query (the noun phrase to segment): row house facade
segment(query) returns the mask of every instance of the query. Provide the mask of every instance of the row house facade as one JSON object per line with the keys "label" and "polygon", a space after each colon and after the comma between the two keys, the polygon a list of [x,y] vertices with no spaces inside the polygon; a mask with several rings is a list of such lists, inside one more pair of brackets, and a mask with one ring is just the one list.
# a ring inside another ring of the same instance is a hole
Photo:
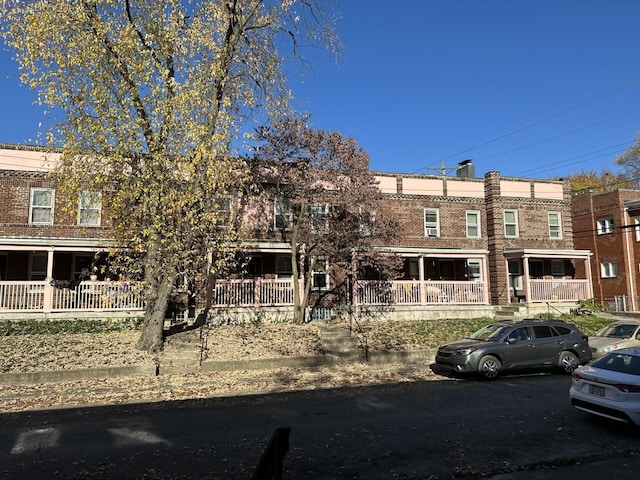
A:
{"label": "row house facade", "polygon": [[608,309],[622,311],[640,311],[639,287],[640,277],[640,190],[617,189],[603,193],[595,193],[591,191],[577,192],[572,199],[572,212],[574,236],[574,244],[579,248],[587,249],[592,252],[591,267],[593,274],[593,286],[594,298]]}
{"label": "row house facade", "polygon": [[[360,315],[391,316],[418,319],[493,316],[498,309],[515,304],[519,308],[546,309],[550,303],[560,308],[574,307],[577,301],[593,297],[591,278],[592,263],[590,249],[575,249],[571,217],[571,199],[565,182],[503,177],[495,171],[476,179],[472,162],[461,163],[456,176],[412,175],[379,172],[375,174],[383,197],[381,208],[395,213],[401,233],[394,244],[377,246],[403,259],[399,278],[385,282],[385,289],[375,277],[354,278],[350,303]],[[100,268],[110,242],[108,225],[103,225],[100,196],[87,193],[78,199],[77,213],[66,213],[56,207],[56,187],[45,173],[55,167],[57,157],[32,148],[5,145],[0,148],[0,314],[27,312],[51,315],[73,311],[137,313],[144,309],[139,287],[124,279],[103,275]],[[242,248],[242,269],[237,274],[215,280],[212,315],[284,315],[292,309],[294,288],[300,288],[292,281],[290,246],[274,234],[248,241]],[[312,271],[313,286],[319,291],[330,286],[328,268]],[[278,232],[281,213],[276,203],[263,215],[271,217],[272,233]]]}

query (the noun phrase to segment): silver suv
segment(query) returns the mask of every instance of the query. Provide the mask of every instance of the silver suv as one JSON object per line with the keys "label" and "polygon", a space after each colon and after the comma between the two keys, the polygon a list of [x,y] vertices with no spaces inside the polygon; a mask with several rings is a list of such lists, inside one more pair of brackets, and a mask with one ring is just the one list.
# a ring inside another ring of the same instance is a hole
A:
{"label": "silver suv", "polygon": [[432,368],[435,372],[444,371],[451,373],[478,373],[486,379],[495,379],[502,371],[533,368],[555,367],[570,375],[578,365],[587,363],[592,357],[588,342],[588,337],[573,324],[558,320],[525,319],[517,321],[501,321],[483,327],[468,338],[444,344],[438,348],[434,364]]}

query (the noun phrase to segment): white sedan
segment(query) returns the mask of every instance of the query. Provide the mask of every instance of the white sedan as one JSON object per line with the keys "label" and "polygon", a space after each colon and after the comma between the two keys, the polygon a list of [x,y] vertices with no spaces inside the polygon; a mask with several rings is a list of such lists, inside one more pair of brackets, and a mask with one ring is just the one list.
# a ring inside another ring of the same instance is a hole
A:
{"label": "white sedan", "polygon": [[570,396],[571,404],[578,409],[596,415],[618,421],[640,425],[640,347],[633,347],[613,351],[587,365],[579,367],[572,373],[572,385],[570,389]]}

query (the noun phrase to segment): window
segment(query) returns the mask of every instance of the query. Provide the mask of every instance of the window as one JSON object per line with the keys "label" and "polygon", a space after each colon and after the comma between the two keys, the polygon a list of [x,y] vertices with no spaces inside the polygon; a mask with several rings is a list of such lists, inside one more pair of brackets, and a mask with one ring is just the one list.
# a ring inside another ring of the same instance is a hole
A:
{"label": "window", "polygon": [[504,227],[505,237],[516,238],[519,236],[518,229],[518,221],[517,210],[504,210],[503,214],[504,218]]}
{"label": "window", "polygon": [[324,203],[317,203],[311,205],[311,218],[312,228],[314,232],[324,232],[328,230],[328,216],[329,208],[328,204]]}
{"label": "window", "polygon": [[564,262],[560,261],[551,261],[551,269],[552,277],[555,279],[563,279],[565,276]]}
{"label": "window", "polygon": [[313,266],[311,273],[312,277],[312,288],[317,290],[324,289],[328,288],[328,262],[322,259],[318,259],[314,261]]}
{"label": "window", "polygon": [[275,228],[281,230],[287,229],[292,219],[291,210],[290,206],[287,202],[279,200],[275,200]]}
{"label": "window", "polygon": [[417,259],[410,259],[409,262],[409,277],[413,280],[418,280],[419,278],[419,264]]}
{"label": "window", "polygon": [[466,236],[469,238],[480,238],[480,211],[466,211]]}
{"label": "window", "polygon": [[482,276],[481,261],[479,260],[473,260],[469,259],[467,263],[468,279],[471,281],[478,281],[482,280]]}
{"label": "window", "polygon": [[439,226],[439,209],[424,209],[425,237],[440,237]]}
{"label": "window", "polygon": [[85,191],[80,195],[79,202],[79,209],[78,224],[86,226],[99,226],[101,219],[101,194],[98,192],[91,192]]}
{"label": "window", "polygon": [[554,239],[561,239],[562,237],[561,220],[561,216],[560,212],[548,212],[549,238]]}
{"label": "window", "polygon": [[611,218],[607,218],[605,219],[601,219],[597,221],[597,231],[598,235],[610,234],[613,233],[614,226],[613,219]]}
{"label": "window", "polygon": [[231,219],[231,215],[232,205],[230,197],[220,197],[215,199],[216,209],[217,216],[215,222],[217,226],[221,228],[228,227]]}
{"label": "window", "polygon": [[613,278],[617,277],[618,270],[616,262],[601,262],[600,266],[601,270],[601,278]]}
{"label": "window", "polygon": [[534,334],[536,338],[549,338],[555,336],[557,336],[551,327],[546,325],[541,325],[543,326],[533,326]]}
{"label": "window", "polygon": [[276,278],[292,278],[292,272],[291,257],[277,257],[276,262]]}
{"label": "window", "polygon": [[34,188],[31,190],[30,213],[30,224],[53,224],[54,193],[53,189]]}
{"label": "window", "polygon": [[47,269],[47,252],[36,252],[31,255],[30,276],[30,280],[39,281],[46,279]]}
{"label": "window", "polygon": [[92,274],[92,266],[95,258],[91,255],[76,255],[74,259],[74,271],[73,275],[75,280],[86,280],[88,275]]}
{"label": "window", "polygon": [[638,218],[634,218],[634,222],[635,228],[634,226],[635,236],[635,240],[636,242],[640,242],[640,219]]}
{"label": "window", "polygon": [[361,236],[371,236],[374,229],[376,218],[376,211],[369,211],[365,206],[361,205],[359,207],[359,228]]}

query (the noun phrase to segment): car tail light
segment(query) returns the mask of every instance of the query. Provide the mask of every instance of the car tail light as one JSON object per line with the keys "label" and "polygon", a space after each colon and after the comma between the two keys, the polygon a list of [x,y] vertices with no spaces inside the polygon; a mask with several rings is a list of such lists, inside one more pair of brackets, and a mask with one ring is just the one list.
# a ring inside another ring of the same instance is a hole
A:
{"label": "car tail light", "polygon": [[621,391],[627,393],[640,393],[640,385],[619,384],[615,384],[614,386]]}
{"label": "car tail light", "polygon": [[584,379],[579,374],[574,371],[572,374],[572,378],[574,381],[578,381]]}

